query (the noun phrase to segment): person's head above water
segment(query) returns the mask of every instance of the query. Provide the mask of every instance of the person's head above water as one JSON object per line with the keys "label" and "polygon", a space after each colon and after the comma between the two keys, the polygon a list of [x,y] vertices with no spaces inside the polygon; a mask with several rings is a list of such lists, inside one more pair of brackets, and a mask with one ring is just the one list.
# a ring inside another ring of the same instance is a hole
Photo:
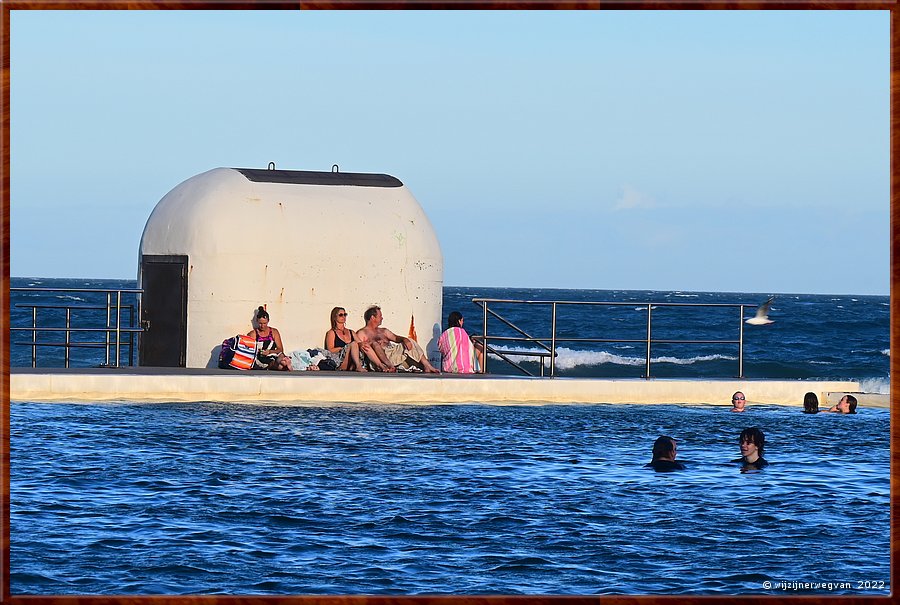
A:
{"label": "person's head above water", "polygon": [[763,457],[765,445],[765,437],[762,431],[756,427],[751,427],[743,430],[740,435],[739,442],[742,457],[748,462],[754,462],[759,458]]}
{"label": "person's head above water", "polygon": [[457,327],[461,327],[463,317],[461,313],[457,311],[454,311],[449,314],[448,319],[448,328]]}
{"label": "person's head above water", "polygon": [[819,403],[816,394],[812,392],[807,392],[804,397],[803,405],[804,409],[804,413],[813,414],[818,413],[819,409],[818,408]]}
{"label": "person's head above water", "polygon": [[652,450],[652,462],[655,462],[659,460],[674,460],[677,455],[677,447],[676,440],[669,436],[660,436],[655,440]]}
{"label": "person's head above water", "polygon": [[832,412],[844,414],[856,414],[856,411],[858,403],[856,398],[852,395],[844,395],[837,404],[826,410],[828,412]]}
{"label": "person's head above water", "polygon": [[746,399],[744,393],[740,391],[738,391],[733,394],[732,399],[732,403],[733,407],[731,411],[734,412],[743,412],[745,408]]}

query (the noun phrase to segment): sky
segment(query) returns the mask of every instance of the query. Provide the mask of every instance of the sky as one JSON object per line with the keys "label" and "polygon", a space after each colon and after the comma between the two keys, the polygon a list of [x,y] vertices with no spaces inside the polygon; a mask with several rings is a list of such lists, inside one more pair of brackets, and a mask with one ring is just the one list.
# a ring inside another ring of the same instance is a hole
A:
{"label": "sky", "polygon": [[272,161],[280,169],[386,173],[402,180],[427,213],[442,247],[445,286],[618,289],[783,293],[888,294],[889,288],[889,11],[534,11],[357,11],[11,11],[10,256],[12,277],[136,278],[140,235],[155,204],[178,183],[215,167],[265,168]]}

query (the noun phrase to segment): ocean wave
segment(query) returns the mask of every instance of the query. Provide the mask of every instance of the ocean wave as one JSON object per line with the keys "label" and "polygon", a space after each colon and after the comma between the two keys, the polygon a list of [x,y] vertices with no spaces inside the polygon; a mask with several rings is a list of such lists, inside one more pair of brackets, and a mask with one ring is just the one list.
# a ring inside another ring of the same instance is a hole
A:
{"label": "ocean wave", "polygon": [[875,377],[871,378],[865,378],[859,380],[861,391],[867,393],[890,394],[890,379],[886,377]]}
{"label": "ocean wave", "polygon": [[889,357],[890,355],[890,349],[883,349],[881,352],[881,354]]}
{"label": "ocean wave", "polygon": [[698,356],[684,359],[680,358],[666,356],[654,358],[650,358],[652,363],[672,363],[678,365],[691,365],[698,362],[721,360],[728,360],[730,361],[737,360],[736,356],[723,355],[719,354],[710,355]]}
{"label": "ocean wave", "polygon": [[[555,365],[557,369],[572,369],[579,366],[597,366],[607,364],[630,366],[640,366],[646,364],[646,358],[620,355],[603,351],[592,351],[576,350],[560,347],[557,351],[557,357]],[[715,354],[683,358],[669,356],[651,357],[651,363],[666,363],[678,365],[691,365],[697,363],[720,360],[734,361],[738,358],[735,356]],[[516,347],[507,347],[506,351],[526,353],[538,353],[547,351],[532,348]],[[549,368],[549,357],[543,361],[545,366]],[[500,359],[492,354],[492,358]]]}

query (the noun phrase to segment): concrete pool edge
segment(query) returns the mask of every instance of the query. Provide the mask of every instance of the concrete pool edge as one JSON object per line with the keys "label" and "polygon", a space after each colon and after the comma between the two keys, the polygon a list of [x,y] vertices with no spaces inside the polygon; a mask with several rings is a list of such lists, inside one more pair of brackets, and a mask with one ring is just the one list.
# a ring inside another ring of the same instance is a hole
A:
{"label": "concrete pool edge", "polygon": [[42,402],[209,402],[306,404],[327,402],[397,404],[434,404],[477,403],[500,404],[578,403],[660,403],[730,405],[731,394],[739,389],[745,393],[749,404],[771,404],[801,406],[804,394],[810,391],[818,395],[821,407],[833,405],[845,393],[856,393],[862,407],[890,407],[890,396],[883,394],[859,394],[860,384],[854,381],[743,379],[657,379],[540,378],[507,376],[397,375],[315,372],[272,373],[258,372],[248,373],[201,369],[146,368],[52,370],[27,368],[12,370],[10,374],[10,400]]}

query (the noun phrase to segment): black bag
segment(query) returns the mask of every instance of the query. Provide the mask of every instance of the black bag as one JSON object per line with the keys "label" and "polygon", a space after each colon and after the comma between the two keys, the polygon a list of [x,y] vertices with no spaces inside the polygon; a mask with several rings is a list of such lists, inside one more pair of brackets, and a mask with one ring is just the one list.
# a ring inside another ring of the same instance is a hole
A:
{"label": "black bag", "polygon": [[318,366],[320,370],[333,371],[337,370],[337,365],[334,360],[327,358],[318,362]]}
{"label": "black bag", "polygon": [[221,369],[234,369],[229,365],[234,356],[235,338],[233,337],[223,341],[218,360],[218,367]]}

